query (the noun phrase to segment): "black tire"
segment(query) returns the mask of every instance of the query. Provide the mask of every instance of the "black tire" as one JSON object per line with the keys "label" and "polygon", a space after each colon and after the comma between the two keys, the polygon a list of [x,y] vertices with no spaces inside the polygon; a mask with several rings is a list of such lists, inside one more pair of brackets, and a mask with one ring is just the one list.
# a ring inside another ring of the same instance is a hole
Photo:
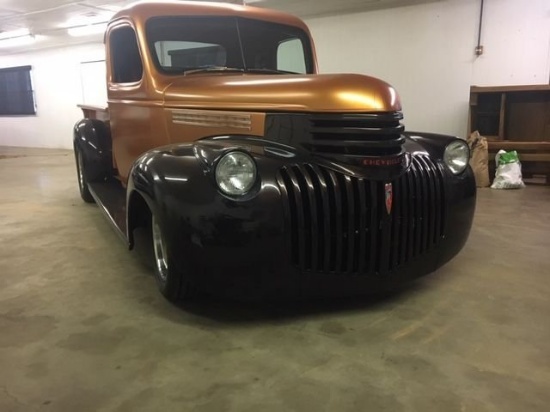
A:
{"label": "black tire", "polygon": [[86,176],[86,172],[84,159],[80,150],[75,147],[75,154],[77,174],[77,178],[79,187],[80,195],[84,202],[89,203],[95,203],[95,201],[89,190],[87,177]]}
{"label": "black tire", "polygon": [[154,213],[152,213],[151,224],[151,228],[153,252],[154,274],[159,291],[163,294],[165,298],[172,302],[178,302],[187,301],[195,296],[194,290],[186,278],[185,272],[182,268],[178,266],[171,251],[171,245],[166,242],[163,226]]}

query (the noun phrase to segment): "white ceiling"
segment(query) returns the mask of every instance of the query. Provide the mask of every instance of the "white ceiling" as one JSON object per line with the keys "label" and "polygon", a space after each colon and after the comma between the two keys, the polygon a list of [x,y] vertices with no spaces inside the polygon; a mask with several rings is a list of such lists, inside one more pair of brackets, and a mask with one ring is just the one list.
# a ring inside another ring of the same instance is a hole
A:
{"label": "white ceiling", "polygon": [[[35,35],[37,41],[31,46],[22,46],[7,48],[0,48],[0,55],[25,52],[30,50],[51,47],[58,47],[66,45],[102,41],[102,35],[95,35],[83,37],[70,37],[62,26],[70,19],[86,16],[103,16],[113,12],[126,5],[134,2],[134,0],[83,0],[79,1],[69,0],[0,0],[0,33],[25,28]],[[349,13],[433,2],[442,0],[250,0],[245,2],[255,6],[281,10],[302,17]],[[227,0],[225,2],[240,3],[240,0]]]}
{"label": "white ceiling", "polygon": [[426,3],[441,1],[442,0],[264,0],[256,1],[252,0],[247,2],[259,7],[263,7],[280,10],[302,17],[308,17],[326,15],[344,14],[363,11],[368,11]]}
{"label": "white ceiling", "polygon": [[31,46],[24,46],[0,48],[0,55],[23,52],[29,50],[95,41],[101,41],[101,36],[75,37],[68,36],[66,28],[61,27],[70,19],[86,16],[104,15],[108,13],[112,14],[116,9],[132,2],[128,0],[84,0],[80,1],[68,0],[0,0],[0,33],[23,28],[29,29],[36,37],[36,42]]}

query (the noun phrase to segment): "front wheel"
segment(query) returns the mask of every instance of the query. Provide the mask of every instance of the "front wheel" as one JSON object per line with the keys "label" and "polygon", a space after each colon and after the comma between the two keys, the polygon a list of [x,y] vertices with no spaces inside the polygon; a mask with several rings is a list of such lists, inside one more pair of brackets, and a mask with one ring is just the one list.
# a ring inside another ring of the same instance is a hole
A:
{"label": "front wheel", "polygon": [[81,197],[86,203],[94,203],[94,199],[89,190],[85,170],[85,165],[83,159],[82,153],[79,149],[75,148],[75,154],[77,174],[79,189]]}
{"label": "front wheel", "polygon": [[166,241],[165,235],[161,225],[154,213],[151,220],[152,237],[154,257],[154,267],[156,282],[161,293],[169,300],[173,302],[188,300],[193,296],[192,289],[184,273],[176,267],[174,260],[171,254],[169,245]]}

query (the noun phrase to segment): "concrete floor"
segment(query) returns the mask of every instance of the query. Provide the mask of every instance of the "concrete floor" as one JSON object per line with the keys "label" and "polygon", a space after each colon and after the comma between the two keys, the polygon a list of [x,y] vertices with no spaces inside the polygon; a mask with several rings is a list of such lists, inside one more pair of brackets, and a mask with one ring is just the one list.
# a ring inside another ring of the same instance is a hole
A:
{"label": "concrete floor", "polygon": [[479,190],[477,217],[469,243],[458,257],[436,273],[386,297],[287,304],[246,304],[210,298],[182,308],[169,304],[158,293],[148,269],[134,253],[127,252],[96,206],[82,203],[78,195],[73,156],[69,151],[0,148],[0,411],[326,411],[548,411],[550,399],[550,186],[531,186],[519,191]]}

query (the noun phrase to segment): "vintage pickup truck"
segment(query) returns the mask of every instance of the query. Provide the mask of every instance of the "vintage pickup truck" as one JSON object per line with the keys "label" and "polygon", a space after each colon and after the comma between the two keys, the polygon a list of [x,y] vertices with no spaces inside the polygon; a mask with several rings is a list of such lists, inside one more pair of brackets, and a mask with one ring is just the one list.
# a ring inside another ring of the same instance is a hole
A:
{"label": "vintage pickup truck", "polygon": [[387,83],[368,76],[352,74],[318,74],[314,46],[307,26],[299,19],[283,13],[248,6],[177,1],[136,4],[118,12],[109,23],[105,36],[107,71],[108,108],[82,107],[85,118],[74,127],[74,145],[80,194],[85,202],[96,202],[131,249],[136,227],[150,228],[156,280],[161,292],[170,300],[181,300],[202,289],[257,296],[345,295],[386,288],[434,271],[455,256],[467,241],[474,213],[476,192],[466,143],[456,137],[404,131],[399,94]]}

